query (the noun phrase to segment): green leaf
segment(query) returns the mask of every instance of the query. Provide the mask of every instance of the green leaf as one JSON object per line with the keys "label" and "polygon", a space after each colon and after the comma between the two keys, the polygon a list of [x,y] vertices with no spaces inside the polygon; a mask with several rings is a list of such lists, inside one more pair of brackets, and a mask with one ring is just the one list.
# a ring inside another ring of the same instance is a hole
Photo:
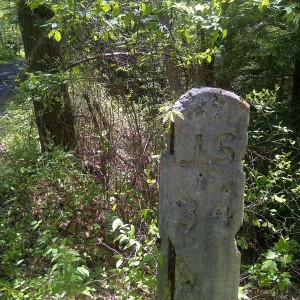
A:
{"label": "green leaf", "polygon": [[175,116],[174,118],[175,114],[174,111],[171,111],[169,117],[170,115],[170,121],[174,123],[175,121]]}
{"label": "green leaf", "polygon": [[123,20],[126,25],[128,26],[129,25],[131,20],[132,20],[133,16],[133,15],[129,13],[130,14],[127,14],[124,18],[124,20]]}
{"label": "green leaf", "polygon": [[191,39],[191,37],[187,29],[186,31],[185,29],[184,33],[187,43],[190,43]]}
{"label": "green leaf", "polygon": [[59,265],[61,264],[58,263],[54,264],[51,268],[51,272],[53,272],[61,266]]}
{"label": "green leaf", "polygon": [[147,182],[149,184],[155,184],[156,183],[156,179],[147,179],[146,183]]}
{"label": "green leaf", "polygon": [[270,4],[269,0],[261,0],[261,2],[258,6],[261,11],[264,7],[271,5]]}
{"label": "green leaf", "polygon": [[168,121],[170,120],[170,116],[171,112],[167,112],[164,116],[162,122],[164,124]]}
{"label": "green leaf", "polygon": [[60,31],[56,30],[55,29],[54,37],[57,42],[59,42],[61,39],[61,35]]}
{"label": "green leaf", "polygon": [[116,264],[116,268],[119,269],[119,268],[122,264],[123,263],[123,259],[119,259]]}
{"label": "green leaf", "polygon": [[297,195],[300,194],[300,185],[297,185],[297,187],[290,190],[293,192],[293,193]]}
{"label": "green leaf", "polygon": [[135,227],[132,225],[130,225],[130,229],[129,233],[130,237],[134,237],[135,235]]}
{"label": "green leaf", "polygon": [[277,285],[280,290],[284,290],[288,285],[290,285],[291,282],[289,278],[283,278],[282,280],[278,282],[278,285]]}
{"label": "green leaf", "polygon": [[90,289],[88,289],[86,288],[83,292],[82,290],[82,294],[87,296],[92,297],[92,294],[90,293]]}
{"label": "green leaf", "polygon": [[154,257],[152,253],[148,253],[146,254],[145,254],[141,261],[142,266],[143,265],[151,260],[154,260]]}
{"label": "green leaf", "polygon": [[133,266],[137,266],[141,263],[139,262],[141,261],[137,260],[132,262],[128,265]]}
{"label": "green leaf", "polygon": [[278,257],[278,254],[276,252],[269,250],[266,256],[267,259],[272,260]]}
{"label": "green leaf", "polygon": [[81,267],[78,267],[77,266],[76,271],[85,277],[89,277],[89,270],[84,266],[79,266]]}
{"label": "green leaf", "polygon": [[203,11],[205,6],[201,4],[197,4],[194,8],[195,11]]}
{"label": "green leaf", "polygon": [[217,30],[215,30],[212,35],[211,42],[213,46],[217,40],[219,36],[219,31]]}
{"label": "green leaf", "polygon": [[143,16],[146,15],[147,10],[147,6],[146,3],[142,3],[141,5],[142,13]]}
{"label": "green leaf", "polygon": [[105,13],[108,12],[111,8],[112,7],[108,4],[110,3],[104,2],[102,4],[102,9]]}
{"label": "green leaf", "polygon": [[40,4],[38,0],[31,0],[30,3],[30,8],[33,10],[37,8]]}
{"label": "green leaf", "polygon": [[250,300],[250,298],[246,295],[244,291],[245,287],[239,287],[238,298],[238,300]]}
{"label": "green leaf", "polygon": [[128,237],[124,234],[123,234],[121,235],[120,236],[119,243],[122,244],[128,241]]}
{"label": "green leaf", "polygon": [[102,37],[105,42],[107,42],[109,39],[109,32],[105,32],[103,36]]}
{"label": "green leaf", "polygon": [[264,261],[262,265],[261,270],[269,270],[276,271],[278,270],[276,262],[272,260],[267,260],[265,261]]}
{"label": "green leaf", "polygon": [[261,220],[259,219],[257,219],[253,221],[253,225],[259,227],[261,226]]}
{"label": "green leaf", "polygon": [[290,273],[288,272],[283,272],[281,275],[282,278],[291,278],[292,277]]}
{"label": "green leaf", "polygon": [[173,112],[176,117],[178,117],[183,120],[185,119],[183,114],[179,111],[175,111],[175,109]]}
{"label": "green leaf", "polygon": [[289,244],[288,239],[284,239],[283,237],[280,237],[279,241],[276,243],[275,248],[280,252],[284,252],[288,251],[289,247]]}
{"label": "green leaf", "polygon": [[52,257],[51,263],[52,262],[53,262],[57,260],[57,259],[63,255],[64,254],[60,252],[56,254]]}
{"label": "green leaf", "polygon": [[282,203],[286,202],[286,200],[282,194],[280,197],[276,195],[274,195],[273,198],[274,200],[280,203]]}
{"label": "green leaf", "polygon": [[112,230],[114,231],[118,228],[123,226],[123,222],[118,218],[114,220],[112,224]]}
{"label": "green leaf", "polygon": [[270,286],[271,283],[268,277],[264,276],[258,279],[258,285],[261,287],[265,287]]}
{"label": "green leaf", "polygon": [[112,16],[114,17],[118,16],[120,12],[120,8],[118,4],[116,3],[113,8]]}
{"label": "green leaf", "polygon": [[284,256],[280,258],[280,261],[285,265],[286,265],[292,262],[292,257],[294,256],[286,254]]}
{"label": "green leaf", "polygon": [[24,260],[25,259],[20,259],[22,260],[17,261],[16,265],[20,265]]}

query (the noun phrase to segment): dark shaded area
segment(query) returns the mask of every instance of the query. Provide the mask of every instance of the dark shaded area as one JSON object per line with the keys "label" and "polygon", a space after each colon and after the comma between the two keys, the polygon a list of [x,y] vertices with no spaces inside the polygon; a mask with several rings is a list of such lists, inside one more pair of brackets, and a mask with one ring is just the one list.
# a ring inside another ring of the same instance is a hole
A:
{"label": "dark shaded area", "polygon": [[11,94],[13,88],[16,84],[16,78],[23,73],[26,67],[26,61],[27,60],[23,59],[21,60],[12,62],[12,63],[0,65],[0,111],[4,110],[6,104]]}
{"label": "dark shaded area", "polygon": [[175,248],[170,239],[169,238],[169,243],[168,247],[169,251],[168,256],[168,278],[170,282],[170,292],[171,300],[173,300],[175,295],[175,288],[176,264],[176,255]]}

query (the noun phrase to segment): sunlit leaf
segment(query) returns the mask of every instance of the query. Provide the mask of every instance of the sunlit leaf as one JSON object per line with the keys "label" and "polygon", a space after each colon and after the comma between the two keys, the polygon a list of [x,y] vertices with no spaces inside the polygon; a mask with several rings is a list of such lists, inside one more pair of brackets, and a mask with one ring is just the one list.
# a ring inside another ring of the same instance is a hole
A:
{"label": "sunlit leaf", "polygon": [[113,8],[112,16],[114,17],[118,16],[120,12],[120,8],[118,4],[115,4]]}
{"label": "sunlit leaf", "polygon": [[274,200],[280,203],[286,202],[286,200],[282,194],[280,197],[276,195],[274,195],[273,198]]}
{"label": "sunlit leaf", "polygon": [[104,2],[102,4],[102,9],[105,13],[108,12],[111,8],[112,7],[108,4],[110,3]]}
{"label": "sunlit leaf", "polygon": [[179,111],[175,111],[175,109],[173,112],[176,117],[178,117],[183,120],[185,119],[183,114]]}
{"label": "sunlit leaf", "polygon": [[114,231],[118,228],[123,226],[123,222],[118,218],[114,220],[112,224],[112,230]]}
{"label": "sunlit leaf", "polygon": [[116,268],[118,269],[122,264],[123,263],[123,259],[119,259],[116,264]]}
{"label": "sunlit leaf", "polygon": [[78,267],[77,266],[76,271],[85,277],[89,277],[89,270],[84,266],[79,266],[81,267]]}
{"label": "sunlit leaf", "polygon": [[145,15],[147,10],[147,6],[146,3],[142,2],[144,3],[141,4],[142,14]]}
{"label": "sunlit leaf", "polygon": [[109,39],[109,32],[105,32],[103,36],[102,37],[105,42],[107,42]]}
{"label": "sunlit leaf", "polygon": [[56,30],[55,29],[54,37],[57,42],[59,42],[61,39],[61,35],[60,31]]}
{"label": "sunlit leaf", "polygon": [[272,260],[278,257],[278,254],[275,252],[270,250],[269,252],[268,250],[266,257],[267,259]]}
{"label": "sunlit leaf", "polygon": [[289,249],[289,245],[288,240],[282,237],[281,236],[278,242],[277,242],[275,246],[278,251],[280,252],[284,252],[288,250]]}
{"label": "sunlit leaf", "polygon": [[289,278],[283,278],[282,280],[278,282],[278,285],[277,285],[280,290],[284,290],[288,285],[290,285],[291,282]]}
{"label": "sunlit leaf", "polygon": [[280,258],[280,261],[285,265],[286,265],[292,262],[292,257],[294,256],[286,254],[284,256]]}
{"label": "sunlit leaf", "polygon": [[262,265],[261,270],[265,270],[267,269],[271,270],[276,271],[278,270],[276,262],[273,260],[267,260],[265,261],[264,261]]}

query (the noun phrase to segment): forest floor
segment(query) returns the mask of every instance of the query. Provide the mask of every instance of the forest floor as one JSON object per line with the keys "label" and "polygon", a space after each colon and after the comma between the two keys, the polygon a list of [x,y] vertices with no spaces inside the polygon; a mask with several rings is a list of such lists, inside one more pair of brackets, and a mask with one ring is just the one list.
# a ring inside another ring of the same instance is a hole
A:
{"label": "forest floor", "polygon": [[0,65],[0,111],[4,109],[6,103],[12,91],[12,89],[15,85],[17,76],[23,73],[24,71],[26,61],[23,59],[21,60],[16,61],[6,64],[4,64]]}

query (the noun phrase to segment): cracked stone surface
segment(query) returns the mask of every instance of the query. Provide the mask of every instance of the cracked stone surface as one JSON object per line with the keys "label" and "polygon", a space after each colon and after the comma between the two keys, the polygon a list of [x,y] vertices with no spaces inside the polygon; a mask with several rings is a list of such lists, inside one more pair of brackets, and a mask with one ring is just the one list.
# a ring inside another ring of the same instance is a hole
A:
{"label": "cracked stone surface", "polygon": [[214,88],[194,89],[188,91],[176,102],[173,108],[184,115],[184,120],[176,118],[170,138],[168,151],[162,155],[161,164],[160,190],[159,226],[162,243],[162,252],[163,264],[160,268],[158,276],[159,281],[158,300],[237,300],[240,271],[240,254],[235,243],[235,236],[242,223],[245,180],[245,174],[242,167],[242,160],[245,154],[248,139],[247,132],[249,120],[249,106],[245,100],[230,92]]}

